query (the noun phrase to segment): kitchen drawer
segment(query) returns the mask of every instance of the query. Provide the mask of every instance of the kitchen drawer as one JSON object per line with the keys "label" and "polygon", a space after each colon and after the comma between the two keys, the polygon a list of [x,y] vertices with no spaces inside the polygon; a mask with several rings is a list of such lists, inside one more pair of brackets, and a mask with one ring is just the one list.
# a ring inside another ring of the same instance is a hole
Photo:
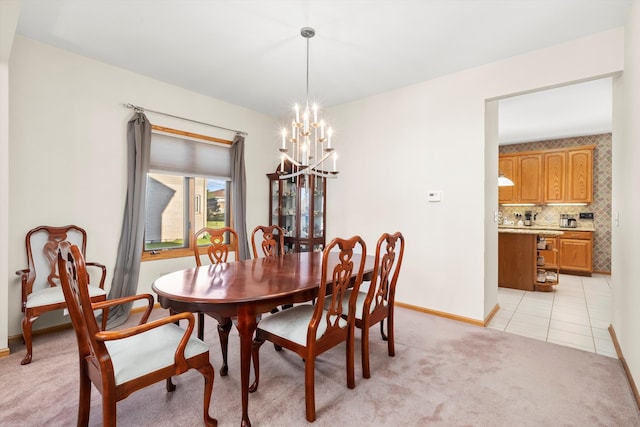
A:
{"label": "kitchen drawer", "polygon": [[590,231],[573,231],[561,230],[565,233],[561,235],[560,234],[560,239],[574,239],[591,240],[592,238],[592,232]]}

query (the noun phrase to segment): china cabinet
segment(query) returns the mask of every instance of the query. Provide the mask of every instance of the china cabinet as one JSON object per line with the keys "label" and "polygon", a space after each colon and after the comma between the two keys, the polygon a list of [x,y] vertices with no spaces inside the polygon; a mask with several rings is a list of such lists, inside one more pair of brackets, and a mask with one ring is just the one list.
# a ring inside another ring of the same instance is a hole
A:
{"label": "china cabinet", "polygon": [[[300,175],[296,177],[285,179],[279,179],[280,165],[275,173],[267,174],[269,181],[269,224],[278,224],[285,232],[285,249],[286,253],[297,252],[319,251],[323,250],[326,243],[325,236],[326,214],[326,178],[319,177],[312,175]],[[290,164],[284,163],[284,172],[290,171]]]}

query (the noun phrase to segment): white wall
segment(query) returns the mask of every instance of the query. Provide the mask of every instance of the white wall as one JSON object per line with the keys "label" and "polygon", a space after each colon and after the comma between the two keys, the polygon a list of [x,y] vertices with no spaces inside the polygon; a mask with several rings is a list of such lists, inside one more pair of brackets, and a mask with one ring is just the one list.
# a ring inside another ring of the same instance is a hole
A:
{"label": "white wall", "polygon": [[[134,112],[122,105],[128,102],[154,110],[248,132],[245,147],[247,174],[248,232],[268,219],[268,182],[265,174],[274,171],[278,161],[274,138],[275,123],[270,117],[235,106],[21,37],[16,36],[9,64],[10,81],[9,220],[8,245],[11,249],[8,258],[9,272],[26,267],[24,236],[29,229],[42,224],[55,225],[76,224],[86,229],[88,234],[87,259],[104,263],[108,271],[107,282],[110,286],[120,233],[126,190],[126,123]],[[149,291],[152,282],[159,274],[193,265],[192,257],[177,260],[146,262],[142,264],[139,292]],[[20,334],[20,282],[14,274],[9,274],[8,311],[9,336]],[[233,134],[149,113],[148,118],[155,124],[231,139]],[[35,328],[61,322],[61,314],[57,313],[37,321]]]}
{"label": "white wall", "polygon": [[[486,251],[494,251],[497,246],[497,224],[492,221],[497,204],[497,185],[492,171],[496,171],[497,159],[485,157],[486,152],[497,154],[497,147],[485,147],[485,102],[502,96],[579,81],[621,71],[623,66],[623,29],[617,29],[418,84],[333,108],[329,112],[336,129],[335,142],[340,154],[339,162],[340,178],[328,188],[328,236],[359,234],[372,246],[383,231],[401,230],[405,234],[407,247],[397,294],[397,301],[482,321],[497,301],[497,291],[485,293],[485,287],[497,287],[497,258],[484,255]],[[429,190],[442,190],[442,202],[432,204],[426,200]],[[484,184],[490,175],[491,184]],[[485,277],[492,282],[485,285]]]}
{"label": "white wall", "polygon": [[638,306],[640,299],[640,226],[639,222],[640,202],[638,195],[638,185],[640,181],[640,122],[640,100],[638,96],[640,92],[640,8],[638,1],[633,1],[625,30],[625,69],[623,77],[614,81],[614,121],[612,167],[613,171],[612,182],[612,276],[614,316],[612,324],[624,356],[637,386],[640,386],[640,313]]}
{"label": "white wall", "polygon": [[[0,3],[0,236],[7,236],[9,228],[9,141],[9,71],[8,62],[19,12],[19,1],[6,1]],[[7,239],[0,237],[0,313],[6,313],[8,309],[8,272],[8,252],[9,248]],[[0,355],[8,351],[8,326],[7,317],[0,314]]]}

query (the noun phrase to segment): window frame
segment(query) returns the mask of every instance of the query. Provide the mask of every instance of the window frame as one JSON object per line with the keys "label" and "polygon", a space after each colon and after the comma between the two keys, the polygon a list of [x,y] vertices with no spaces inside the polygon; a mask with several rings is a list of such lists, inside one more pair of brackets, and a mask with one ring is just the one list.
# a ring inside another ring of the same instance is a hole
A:
{"label": "window frame", "polygon": [[[185,257],[194,256],[194,250],[192,246],[192,239],[193,235],[197,230],[194,229],[195,212],[196,205],[195,196],[195,178],[197,177],[186,174],[177,176],[182,176],[187,187],[188,199],[185,207],[187,216],[184,221],[187,231],[186,247],[172,248],[166,248],[154,250],[145,250],[144,243],[141,257],[141,261],[147,261],[178,258]],[[218,138],[200,134],[154,125],[152,125],[152,130],[158,133],[165,133],[183,136],[198,142],[213,142],[231,146],[233,141]],[[225,188],[225,222],[229,226],[233,226],[233,219],[231,207],[231,181],[227,181]],[[164,174],[176,174],[172,172],[157,170],[153,173]],[[199,254],[205,254],[207,249],[205,246],[199,248]],[[206,206],[201,205],[201,209],[204,209],[206,216]],[[145,208],[145,222],[146,220],[146,206]],[[147,180],[148,174],[152,172],[147,172]]]}

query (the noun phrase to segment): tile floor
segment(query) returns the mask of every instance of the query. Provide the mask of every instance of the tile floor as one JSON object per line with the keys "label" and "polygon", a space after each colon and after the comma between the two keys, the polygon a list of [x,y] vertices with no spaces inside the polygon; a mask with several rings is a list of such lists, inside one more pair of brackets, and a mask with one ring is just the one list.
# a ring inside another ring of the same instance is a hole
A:
{"label": "tile floor", "polygon": [[488,325],[488,327],[545,341],[617,358],[614,346],[608,330],[611,320],[611,296],[610,275],[596,275],[586,277],[561,274],[559,283],[553,292],[532,292],[499,287],[498,298],[499,310]]}

